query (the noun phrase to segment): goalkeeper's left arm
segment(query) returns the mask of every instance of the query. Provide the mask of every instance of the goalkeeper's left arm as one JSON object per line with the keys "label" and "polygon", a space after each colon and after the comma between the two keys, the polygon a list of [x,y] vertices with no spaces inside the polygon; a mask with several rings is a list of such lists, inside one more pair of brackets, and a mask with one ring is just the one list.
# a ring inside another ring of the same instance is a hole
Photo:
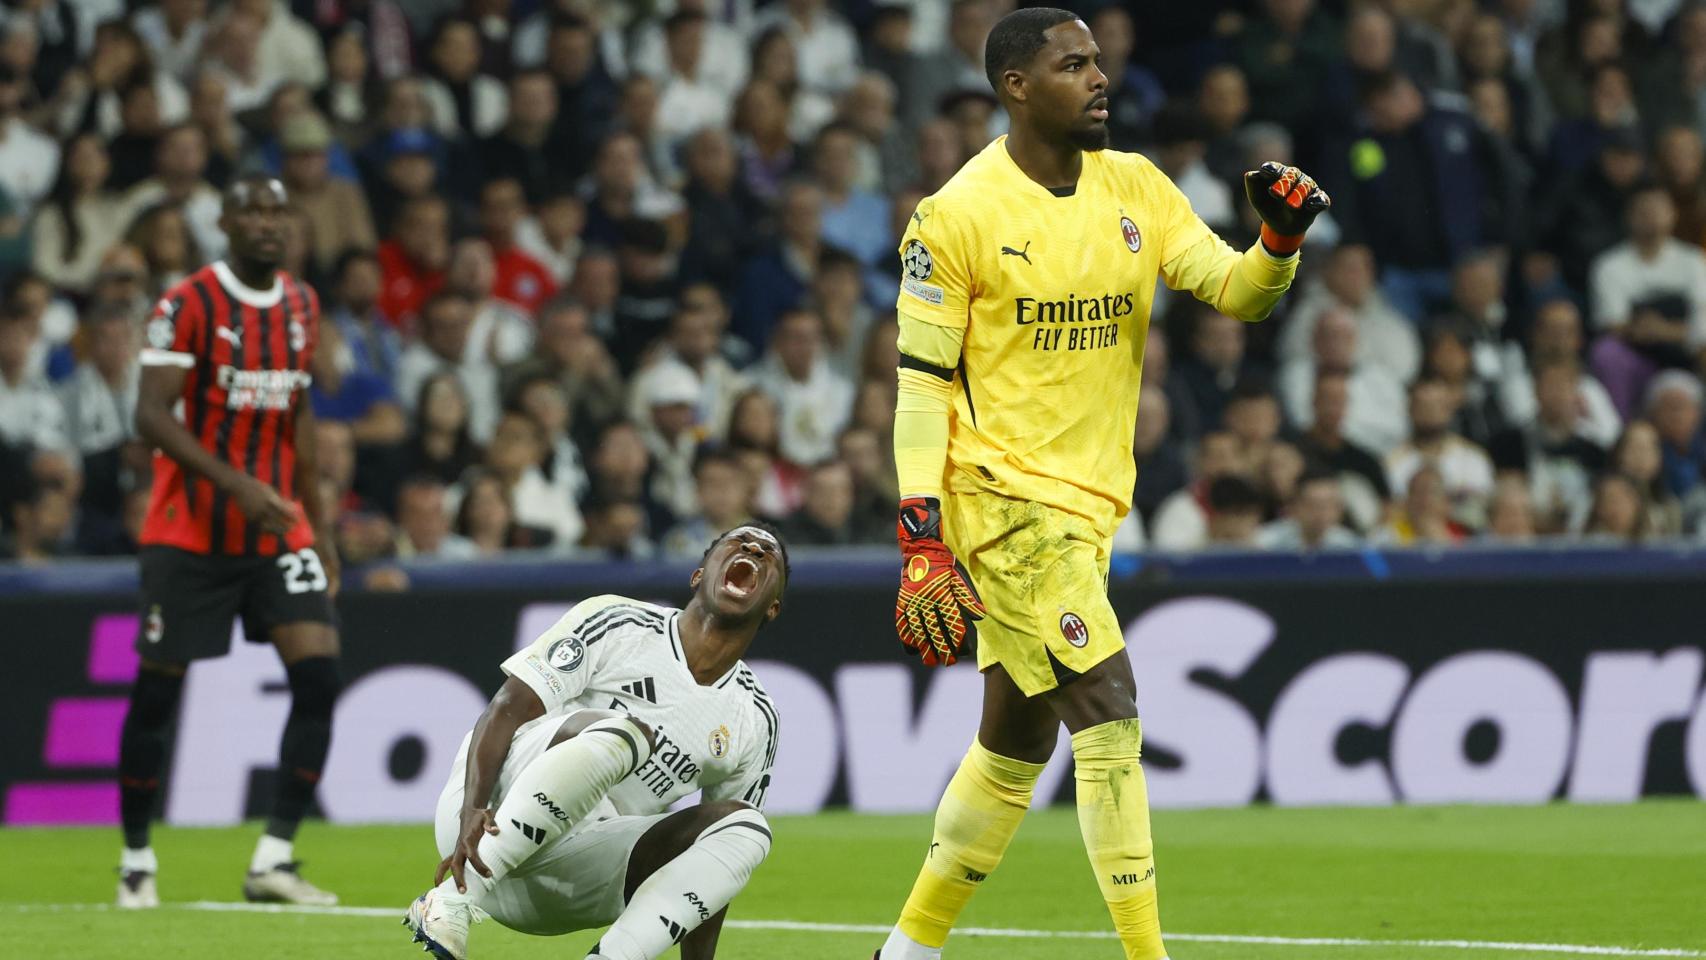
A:
{"label": "goalkeeper's left arm", "polygon": [[1186,290],[1227,316],[1250,322],[1264,320],[1293,282],[1304,235],[1315,216],[1330,206],[1330,200],[1314,181],[1295,168],[1269,162],[1245,175],[1246,195],[1263,221],[1260,239],[1241,254],[1205,228],[1202,237],[1162,264],[1163,278],[1172,289]]}

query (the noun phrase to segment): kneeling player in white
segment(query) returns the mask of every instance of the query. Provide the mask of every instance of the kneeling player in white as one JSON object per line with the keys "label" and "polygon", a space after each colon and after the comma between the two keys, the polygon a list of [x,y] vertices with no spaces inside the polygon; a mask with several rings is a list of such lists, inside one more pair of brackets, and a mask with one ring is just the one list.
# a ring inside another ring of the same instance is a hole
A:
{"label": "kneeling player in white", "polygon": [[[520,932],[550,936],[611,925],[588,957],[600,960],[652,960],[680,941],[684,960],[711,960],[728,904],[769,852],[772,837],[761,811],[775,755],[778,727],[775,707],[741,658],[760,628],[779,614],[788,571],[785,550],[774,532],[745,525],[717,538],[692,576],[693,597],[681,611],[607,595],[584,601],[501,667],[508,677],[463,744],[438,807],[435,838],[442,857],[434,887],[412,903],[405,921],[426,949],[444,960],[466,960],[469,924],[485,914]],[[668,814],[672,802],[702,790],[702,803]]]}

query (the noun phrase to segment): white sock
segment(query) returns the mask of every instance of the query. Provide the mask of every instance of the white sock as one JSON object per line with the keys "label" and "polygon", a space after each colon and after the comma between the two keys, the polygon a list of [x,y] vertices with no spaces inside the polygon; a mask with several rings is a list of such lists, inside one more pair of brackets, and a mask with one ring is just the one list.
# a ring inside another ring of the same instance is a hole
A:
{"label": "white sock", "polygon": [[293,841],[285,840],[263,833],[257,843],[249,868],[251,873],[265,872],[275,867],[293,861]]}
{"label": "white sock", "polygon": [[139,871],[149,873],[158,873],[158,866],[156,856],[152,846],[137,849],[123,848],[121,855],[120,871],[127,873]]}
{"label": "white sock", "polygon": [[[478,847],[479,857],[492,872],[490,879],[482,876],[470,864],[464,872],[469,898],[477,904],[503,877],[586,816],[614,785],[629,775],[650,757],[650,745],[638,727],[626,717],[597,720],[577,735],[545,751],[520,771],[493,816],[499,832],[482,837]],[[438,889],[445,895],[459,896],[453,876],[445,879]]]}
{"label": "white sock", "polygon": [[655,960],[706,920],[723,910],[747,883],[756,867],[767,857],[772,842],[769,828],[761,813],[749,807],[728,815],[703,831],[689,848],[640,884],[624,911],[600,939],[592,956],[612,960]]}
{"label": "white sock", "polygon": [[880,960],[940,960],[942,953],[941,948],[922,945],[913,940],[901,931],[897,925],[892,931],[880,950]]}

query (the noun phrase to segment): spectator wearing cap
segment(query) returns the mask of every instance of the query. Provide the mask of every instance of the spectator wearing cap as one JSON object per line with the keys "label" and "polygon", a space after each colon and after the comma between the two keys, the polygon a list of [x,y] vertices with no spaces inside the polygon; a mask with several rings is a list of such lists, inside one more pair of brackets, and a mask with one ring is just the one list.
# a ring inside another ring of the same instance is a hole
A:
{"label": "spectator wearing cap", "polygon": [[[1228,431],[1217,430],[1203,435],[1195,450],[1195,471],[1190,485],[1176,490],[1159,505],[1149,526],[1151,543],[1158,548],[1168,550],[1196,549],[1208,541],[1210,512],[1209,491],[1218,478],[1237,475],[1242,478],[1245,472],[1244,454],[1236,436]],[[1251,495],[1254,518],[1250,526],[1251,532],[1261,522],[1262,502],[1260,494],[1251,484]]]}
{"label": "spectator wearing cap", "polygon": [[848,465],[838,460],[828,459],[812,467],[806,477],[801,505],[782,525],[783,536],[790,545],[809,547],[845,546],[859,542],[854,516],[855,494],[852,472]]}
{"label": "spectator wearing cap", "polygon": [[659,541],[664,554],[676,559],[697,559],[702,555],[703,545],[721,533],[751,521],[752,480],[734,456],[725,450],[705,448],[694,458],[693,473],[697,508],[694,513],[678,521]]}
{"label": "spectator wearing cap", "polygon": [[1695,359],[1706,346],[1706,255],[1697,243],[1686,243],[1674,238],[1675,207],[1668,192],[1656,184],[1645,185],[1632,195],[1628,209],[1629,238],[1595,259],[1591,287],[1595,326],[1601,334],[1591,350],[1594,369],[1624,417],[1632,415],[1648,381],[1661,367],[1694,367]]}
{"label": "spectator wearing cap", "polygon": [[1410,387],[1410,439],[1389,453],[1385,461],[1389,485],[1397,496],[1405,497],[1412,477],[1425,468],[1436,470],[1454,518],[1469,527],[1477,526],[1484,517],[1485,502],[1493,487],[1493,466],[1485,451],[1478,445],[1451,431],[1453,404],[1451,388],[1445,382],[1423,376]]}
{"label": "spectator wearing cap", "polygon": [[1526,425],[1508,429],[1495,436],[1488,449],[1496,469],[1520,471],[1528,477],[1532,504],[1542,518],[1541,529],[1550,534],[1578,527],[1590,504],[1593,478],[1607,466],[1606,450],[1580,434],[1577,383],[1580,375],[1579,364],[1573,358],[1547,362],[1534,368],[1536,418]]}
{"label": "spectator wearing cap", "polygon": [[10,64],[0,63],[0,190],[12,204],[11,214],[25,220],[51,189],[60,158],[60,147],[55,140],[32,127],[21,116],[24,93],[24,80]]}
{"label": "spectator wearing cap", "polygon": [[443,287],[450,255],[448,206],[442,198],[428,195],[409,199],[398,214],[390,237],[380,244],[377,254],[382,276],[382,285],[377,302],[378,311],[395,327],[403,328],[428,299]]}
{"label": "spectator wearing cap", "polygon": [[14,448],[61,449],[68,447],[63,406],[44,375],[30,370],[30,356],[38,334],[36,323],[9,303],[0,308],[0,444]]}
{"label": "spectator wearing cap", "polygon": [[282,174],[292,205],[304,212],[312,227],[312,259],[318,271],[329,271],[344,252],[353,249],[374,249],[378,240],[365,194],[357,183],[330,175],[328,152],[334,143],[330,126],[317,112],[310,109],[297,112],[284,121],[278,142],[283,153]]}
{"label": "spectator wearing cap", "polygon": [[519,227],[527,213],[527,201],[522,184],[514,178],[501,177],[486,181],[480,192],[480,228],[493,256],[495,275],[492,291],[494,296],[532,314],[556,293],[556,281],[544,265],[518,244]]}
{"label": "spectator wearing cap", "polygon": [[1315,325],[1325,313],[1337,311],[1347,312],[1356,329],[1355,365],[1373,364],[1385,368],[1400,384],[1410,381],[1420,369],[1421,347],[1415,325],[1394,309],[1379,290],[1375,259],[1368,245],[1344,243],[1328,252],[1318,277],[1307,283],[1287,315],[1276,342],[1276,351],[1282,366],[1306,358],[1311,354]]}
{"label": "spectator wearing cap", "polygon": [[1154,159],[1190,202],[1192,209],[1210,226],[1222,232],[1236,225],[1237,217],[1230,188],[1209,171],[1205,162],[1208,128],[1196,111],[1183,103],[1174,102],[1162,107],[1153,117]]}
{"label": "spectator wearing cap", "polygon": [[690,516],[696,509],[693,467],[695,455],[704,436],[700,421],[701,384],[692,370],[675,359],[664,359],[641,371],[635,378],[633,389],[637,399],[645,410],[645,418],[640,421],[642,435],[655,466],[649,484],[650,499],[674,518]]}
{"label": "spectator wearing cap", "polygon": [[440,184],[444,179],[447,153],[444,144],[433,134],[424,128],[408,127],[382,134],[369,148],[367,160],[371,175],[367,178],[368,190],[379,223],[393,225],[404,207],[414,200],[441,196]]}
{"label": "spectator wearing cap", "polygon": [[87,132],[71,139],[64,150],[65,161],[49,198],[35,217],[31,237],[32,267],[56,286],[76,295],[89,291],[102,255],[124,230],[124,208],[119,198],[107,188],[111,162],[100,136]]}
{"label": "spectator wearing cap", "polygon": [[[1583,354],[1584,339],[1581,314],[1574,302],[1560,296],[1539,304],[1530,323],[1526,357],[1519,342],[1506,341],[1504,373],[1498,388],[1499,401],[1507,423],[1520,425],[1532,421],[1535,415],[1535,394],[1529,368],[1566,360],[1579,361]],[[1577,385],[1577,402],[1580,413],[1576,432],[1607,449],[1618,441],[1622,428],[1622,419],[1604,386],[1586,369],[1582,367]]]}
{"label": "spectator wearing cap", "polygon": [[784,314],[778,324],[767,356],[757,367],[753,382],[776,400],[780,421],[780,454],[795,465],[815,464],[833,454],[835,438],[848,421],[854,395],[850,383],[833,370],[823,352],[821,319],[808,310],[794,310]]}
{"label": "spectator wearing cap", "polygon": [[1644,408],[1646,417],[1655,427],[1661,444],[1664,482],[1675,496],[1685,501],[1685,509],[1692,514],[1698,512],[1698,506],[1686,503],[1702,486],[1703,473],[1706,469],[1706,442],[1701,433],[1703,391],[1700,381],[1689,372],[1672,370],[1655,376],[1647,389]]}
{"label": "spectator wearing cap", "polygon": [[471,342],[475,306],[467,297],[447,291],[435,295],[421,307],[417,326],[420,337],[406,349],[399,359],[396,386],[398,395],[405,399],[419,397],[428,378],[439,371],[453,371],[461,381],[469,410],[469,432],[476,442],[483,443],[490,438],[499,414],[497,377],[486,353]]}
{"label": "spectator wearing cap", "polygon": [[578,172],[571,158],[574,147],[558,126],[560,110],[557,88],[549,73],[536,69],[519,72],[510,80],[508,117],[503,129],[482,142],[479,151],[483,171],[488,180],[513,179],[521,184],[530,203],[539,204],[551,195],[572,189]]}
{"label": "spectator wearing cap", "polygon": [[1325,549],[1350,549],[1359,545],[1358,537],[1343,525],[1344,507],[1338,478],[1330,471],[1306,472],[1298,481],[1285,507],[1285,516],[1263,526],[1256,534],[1256,543],[1264,549],[1307,552]]}
{"label": "spectator wearing cap", "polygon": [[813,146],[813,168],[822,190],[821,236],[826,243],[845,250],[867,266],[874,266],[894,243],[887,230],[887,202],[876,194],[856,186],[858,150],[864,141],[857,130],[845,122],[833,122],[820,129]]}

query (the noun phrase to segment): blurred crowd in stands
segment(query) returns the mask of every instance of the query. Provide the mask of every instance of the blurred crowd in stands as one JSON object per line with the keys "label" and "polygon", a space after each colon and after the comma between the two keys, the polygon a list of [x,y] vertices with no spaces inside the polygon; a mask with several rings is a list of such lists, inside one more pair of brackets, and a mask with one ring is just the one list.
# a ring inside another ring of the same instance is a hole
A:
{"label": "blurred crowd in stands", "polygon": [[[133,552],[151,468],[132,426],[141,322],[164,288],[224,253],[219,190],[236,172],[272,171],[291,192],[289,268],[319,289],[325,322],[313,372],[321,489],[347,562],[484,556],[519,549],[574,556],[696,556],[710,534],[754,515],[778,521],[796,547],[893,542],[896,242],[913,207],[1004,129],[980,63],[985,34],[1011,0],[10,0],[0,22],[0,554],[26,562]],[[1706,537],[1702,373],[1706,371],[1706,4],[1681,0],[1233,0],[1081,4],[1110,82],[1112,146],[1151,156],[1230,244],[1255,237],[1240,174],[1268,158],[1300,164],[1335,202],[1310,235],[1295,290],[1267,322],[1245,326],[1187,297],[1159,295],[1149,334],[1135,444],[1140,476],[1118,549],[1520,543],[1552,538],[1612,543]]]}

